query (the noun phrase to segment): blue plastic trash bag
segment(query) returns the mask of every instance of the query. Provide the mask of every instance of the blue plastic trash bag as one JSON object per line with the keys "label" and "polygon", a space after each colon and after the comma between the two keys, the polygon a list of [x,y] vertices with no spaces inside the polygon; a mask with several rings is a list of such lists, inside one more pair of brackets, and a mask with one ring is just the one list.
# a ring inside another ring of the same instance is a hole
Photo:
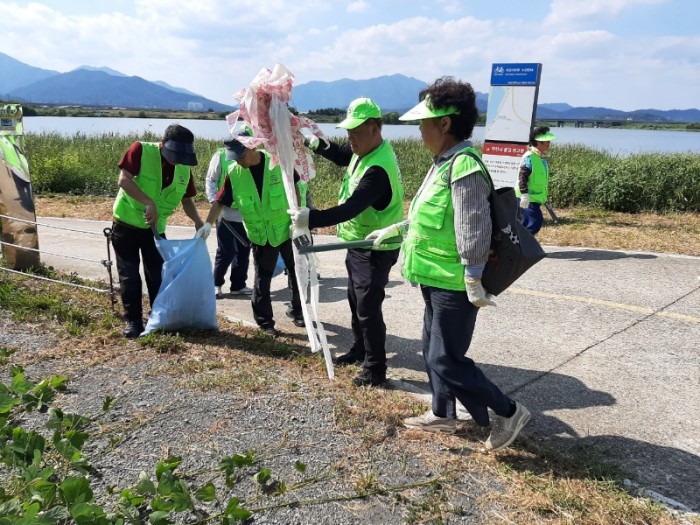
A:
{"label": "blue plastic trash bag", "polygon": [[275,277],[279,275],[283,272],[285,268],[285,264],[281,256],[282,255],[278,255],[276,266],[273,272],[273,277]]}
{"label": "blue plastic trash bag", "polygon": [[216,301],[211,261],[204,239],[198,238],[179,240],[170,240],[159,238],[156,241],[156,246],[164,261],[162,272],[162,282],[157,296],[153,304],[148,322],[142,335],[146,335],[154,330],[175,331],[186,329],[219,329],[216,317]]}

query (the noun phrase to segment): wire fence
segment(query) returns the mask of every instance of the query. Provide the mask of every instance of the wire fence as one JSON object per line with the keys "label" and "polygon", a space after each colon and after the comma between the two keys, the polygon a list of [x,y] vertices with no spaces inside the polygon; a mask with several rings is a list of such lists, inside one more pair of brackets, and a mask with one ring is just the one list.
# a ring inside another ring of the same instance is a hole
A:
{"label": "wire fence", "polygon": [[88,235],[100,235],[106,237],[106,248],[107,254],[106,259],[97,259],[62,253],[58,253],[45,250],[37,249],[6,242],[0,240],[0,248],[7,246],[16,248],[22,250],[33,252],[102,265],[107,271],[109,284],[109,288],[107,289],[83,285],[63,280],[46,277],[30,272],[26,272],[0,266],[0,270],[11,273],[18,274],[31,278],[95,292],[109,294],[113,309],[116,304],[116,293],[114,287],[114,282],[112,272],[113,261],[111,255],[111,238],[112,232],[111,228],[104,228],[102,232],[98,232],[73,228],[23,219],[2,214],[0,214],[0,218],[5,219],[22,222],[27,224]]}

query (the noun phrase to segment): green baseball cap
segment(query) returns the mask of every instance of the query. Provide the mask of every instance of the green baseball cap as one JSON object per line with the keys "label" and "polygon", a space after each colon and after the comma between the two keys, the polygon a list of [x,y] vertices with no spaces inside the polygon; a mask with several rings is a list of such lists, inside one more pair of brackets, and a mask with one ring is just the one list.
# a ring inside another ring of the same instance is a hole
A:
{"label": "green baseball cap", "polygon": [[371,118],[381,118],[381,109],[375,102],[368,98],[359,98],[352,101],[348,108],[346,118],[335,127],[351,130],[355,128]]}
{"label": "green baseball cap", "polygon": [[557,138],[555,135],[550,132],[546,132],[535,136],[533,137],[535,141],[543,142],[548,141],[552,141],[556,139]]}
{"label": "green baseball cap", "polygon": [[420,120],[444,116],[454,114],[459,114],[458,109],[454,106],[450,106],[446,108],[433,108],[429,96],[426,96],[425,99],[420,102],[406,113],[399,117],[399,120],[404,121]]}

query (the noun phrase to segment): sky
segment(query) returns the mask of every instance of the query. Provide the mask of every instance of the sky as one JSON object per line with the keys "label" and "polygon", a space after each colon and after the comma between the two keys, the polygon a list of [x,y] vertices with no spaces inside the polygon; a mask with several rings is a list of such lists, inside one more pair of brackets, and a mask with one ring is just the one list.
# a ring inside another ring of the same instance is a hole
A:
{"label": "sky", "polygon": [[573,106],[601,106],[623,110],[700,108],[700,2],[694,0],[224,0],[47,0],[21,2],[0,0],[0,51],[31,66],[66,72],[83,65],[110,68],[153,81],[160,80],[226,104],[235,103],[231,95],[248,84],[262,68],[271,68],[279,62],[294,74],[296,86],[313,80],[364,79],[400,73],[429,83],[446,74],[471,83],[477,91],[488,93],[491,67],[493,63],[538,62],[542,64],[539,103],[567,103]]}

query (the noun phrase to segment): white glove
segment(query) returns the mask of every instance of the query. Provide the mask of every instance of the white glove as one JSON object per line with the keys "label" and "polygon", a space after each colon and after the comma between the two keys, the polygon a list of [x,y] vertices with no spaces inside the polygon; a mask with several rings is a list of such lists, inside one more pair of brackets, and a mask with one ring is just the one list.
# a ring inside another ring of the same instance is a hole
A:
{"label": "white glove", "polygon": [[521,195],[520,200],[520,208],[527,209],[529,206],[530,202],[529,195],[526,193]]}
{"label": "white glove", "polygon": [[304,135],[304,142],[307,147],[313,151],[316,151],[319,146],[321,140],[323,140],[323,149],[328,149],[330,145],[327,139],[320,139],[314,135]]}
{"label": "white glove", "polygon": [[469,279],[465,279],[467,293],[469,301],[477,307],[496,306],[496,303],[492,301],[493,296],[485,291],[480,280]]}
{"label": "white glove", "polygon": [[211,232],[212,227],[210,223],[206,222],[205,222],[203,226],[198,230],[197,231],[195,235],[195,238],[201,238],[206,241]]}
{"label": "white glove", "polygon": [[287,212],[290,216],[292,221],[292,225],[294,229],[308,230],[309,224],[309,217],[310,209],[306,207],[302,207],[298,209],[288,209]]}
{"label": "white glove", "polygon": [[378,247],[381,244],[387,239],[394,237],[400,236],[401,232],[400,227],[402,223],[397,223],[381,229],[375,230],[366,236],[365,240],[374,240],[373,245],[374,247]]}

